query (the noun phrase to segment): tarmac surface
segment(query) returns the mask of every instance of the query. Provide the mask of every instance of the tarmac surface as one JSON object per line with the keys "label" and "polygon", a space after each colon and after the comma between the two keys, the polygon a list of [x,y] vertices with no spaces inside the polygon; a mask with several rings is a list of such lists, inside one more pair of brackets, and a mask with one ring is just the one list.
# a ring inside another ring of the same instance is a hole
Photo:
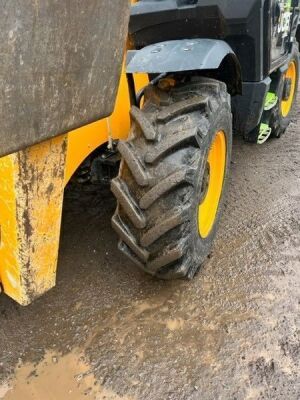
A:
{"label": "tarmac surface", "polygon": [[0,295],[0,400],[79,400],[83,399],[132,400],[166,400],[269,399],[296,400],[300,398],[300,113],[300,107],[286,135],[279,140],[274,139],[261,146],[247,144],[235,138],[231,174],[224,213],[212,254],[193,281],[161,282],[142,273],[117,251],[117,238],[109,223],[115,206],[112,195],[106,190],[87,192],[79,198],[77,191],[67,191],[65,203],[57,283],[57,287],[28,307],[23,309],[4,295]]}

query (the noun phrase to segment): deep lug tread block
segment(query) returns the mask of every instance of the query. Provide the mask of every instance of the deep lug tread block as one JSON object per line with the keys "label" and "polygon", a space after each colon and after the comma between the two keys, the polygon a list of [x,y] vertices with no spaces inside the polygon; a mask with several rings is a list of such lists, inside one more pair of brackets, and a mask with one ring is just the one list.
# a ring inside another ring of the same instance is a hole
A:
{"label": "deep lug tread block", "polygon": [[186,219],[184,212],[178,212],[173,215],[168,217],[165,219],[161,221],[156,225],[148,230],[147,232],[142,235],[140,242],[143,247],[147,247],[154,243],[157,240],[162,236],[172,229],[184,223]]}
{"label": "deep lug tread block", "polygon": [[183,263],[174,263],[176,264],[170,267],[168,265],[161,269],[161,274],[160,278],[161,278],[165,280],[180,279],[185,278],[189,278],[188,274],[189,274],[190,265],[190,261],[188,257],[187,257]]}
{"label": "deep lug tread block", "polygon": [[144,270],[144,266],[145,266],[138,258],[130,248],[124,241],[120,240],[118,244],[118,249],[125,255],[136,265],[140,268]]}
{"label": "deep lug tread block", "polygon": [[185,132],[178,132],[166,139],[165,139],[156,146],[152,150],[145,154],[145,162],[149,164],[153,163],[157,161],[169,153],[187,144],[191,144],[195,146],[200,147],[201,143],[201,139],[198,133],[198,129],[194,128],[193,130],[189,130]]}
{"label": "deep lug tread block", "polygon": [[189,174],[184,170],[179,170],[171,174],[157,184],[151,189],[146,193],[144,195],[140,200],[140,207],[145,210],[149,208],[152,204],[165,194],[169,192],[177,186],[184,183],[188,184],[190,180],[188,178]]}
{"label": "deep lug tread block", "polygon": [[138,184],[144,187],[144,186],[148,186],[149,182],[149,178],[144,168],[138,158],[130,147],[128,143],[121,140],[118,144],[118,150],[122,156],[129,168],[131,172],[134,176]]}
{"label": "deep lug tread block", "polygon": [[137,244],[135,239],[131,233],[126,228],[122,222],[118,214],[115,214],[112,219],[112,225],[113,229],[117,232],[120,237],[133,252],[144,262],[148,261],[149,256],[149,252],[146,250],[142,248]]}
{"label": "deep lug tread block", "polygon": [[119,178],[115,178],[112,182],[111,189],[113,193],[132,222],[135,227],[141,229],[145,228],[146,224],[146,219],[139,207],[136,203],[132,196],[130,195],[129,190],[125,182]]}
{"label": "deep lug tread block", "polygon": [[199,96],[193,98],[175,103],[169,106],[164,110],[160,112],[157,118],[158,122],[162,123],[166,123],[175,118],[182,115],[183,114],[192,113],[190,112],[196,111],[207,106],[207,98],[199,98]]}
{"label": "deep lug tread block", "polygon": [[183,247],[175,247],[174,249],[168,250],[163,254],[157,257],[153,260],[151,261],[147,264],[147,268],[150,272],[151,273],[155,273],[160,269],[165,266],[170,264],[180,259],[184,255],[184,251]]}
{"label": "deep lug tread block", "polygon": [[133,119],[138,125],[142,131],[147,140],[151,141],[155,141],[157,138],[158,134],[156,130],[152,124],[141,110],[135,106],[132,106],[131,111],[130,109],[130,114]]}

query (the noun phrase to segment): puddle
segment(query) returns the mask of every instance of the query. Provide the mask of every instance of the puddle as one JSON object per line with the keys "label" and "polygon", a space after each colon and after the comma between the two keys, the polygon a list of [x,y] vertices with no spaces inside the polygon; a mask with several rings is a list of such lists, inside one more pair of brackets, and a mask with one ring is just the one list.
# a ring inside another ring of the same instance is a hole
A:
{"label": "puddle", "polygon": [[90,367],[82,361],[83,357],[79,354],[71,353],[65,356],[61,357],[49,351],[41,363],[37,365],[29,363],[19,366],[16,370],[14,380],[0,386],[0,400],[65,400],[69,399],[76,400],[90,399],[97,400],[135,400],[127,396],[123,397],[112,391],[103,387],[97,383]]}

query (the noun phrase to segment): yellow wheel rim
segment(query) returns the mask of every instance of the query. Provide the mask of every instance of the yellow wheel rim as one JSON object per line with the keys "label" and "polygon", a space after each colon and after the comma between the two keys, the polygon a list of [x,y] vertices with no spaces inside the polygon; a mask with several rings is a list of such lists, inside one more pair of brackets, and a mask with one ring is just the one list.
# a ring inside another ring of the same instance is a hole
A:
{"label": "yellow wheel rim", "polygon": [[287,117],[287,116],[290,112],[292,107],[295,93],[297,77],[297,67],[295,61],[291,61],[285,75],[284,79],[290,79],[291,81],[291,86],[290,93],[287,100],[282,100],[281,105],[281,113],[283,117]]}
{"label": "yellow wheel rim", "polygon": [[215,136],[208,155],[207,164],[207,182],[203,182],[206,187],[203,188],[204,197],[201,201],[198,212],[198,223],[199,233],[202,238],[207,238],[209,235],[213,227],[217,213],[221,195],[223,186],[226,164],[226,142],[225,133],[222,131],[218,131]]}

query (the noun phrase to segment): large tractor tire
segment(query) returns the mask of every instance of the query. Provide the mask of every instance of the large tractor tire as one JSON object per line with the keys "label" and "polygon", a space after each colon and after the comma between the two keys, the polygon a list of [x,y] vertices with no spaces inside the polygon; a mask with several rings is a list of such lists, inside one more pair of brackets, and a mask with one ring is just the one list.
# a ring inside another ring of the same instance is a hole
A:
{"label": "large tractor tire", "polygon": [[192,278],[210,252],[221,212],[224,190],[230,164],[232,141],[232,117],[230,105],[230,98],[224,83],[208,78],[198,78],[193,81],[165,90],[150,86],[146,89],[143,110],[133,107],[131,111],[132,123],[131,133],[128,141],[120,141],[118,147],[122,160],[119,175],[112,183],[112,190],[118,201],[117,209],[112,220],[112,225],[120,238],[119,249],[142,269],[150,274],[163,279]]}
{"label": "large tractor tire", "polygon": [[299,53],[298,44],[294,46],[290,58],[287,69],[283,75],[279,85],[278,92],[278,102],[272,111],[270,122],[270,126],[272,129],[272,136],[279,138],[286,130],[290,123],[291,119],[292,112],[296,103],[297,91],[299,80]]}

